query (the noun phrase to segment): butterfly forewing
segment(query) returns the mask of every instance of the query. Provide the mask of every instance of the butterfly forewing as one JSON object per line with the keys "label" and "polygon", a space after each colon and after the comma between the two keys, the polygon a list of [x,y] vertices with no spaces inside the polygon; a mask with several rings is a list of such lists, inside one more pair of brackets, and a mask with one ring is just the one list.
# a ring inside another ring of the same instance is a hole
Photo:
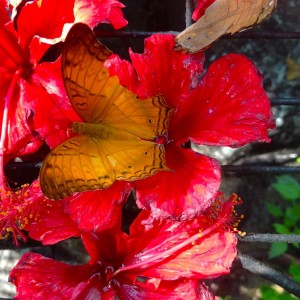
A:
{"label": "butterfly forewing", "polygon": [[81,118],[86,122],[91,122],[93,114],[95,103],[100,100],[98,98],[109,77],[108,70],[103,67],[103,63],[111,53],[105,46],[97,42],[93,33],[87,25],[79,23],[73,26],[66,39],[62,57],[62,72],[66,90],[72,105]]}
{"label": "butterfly forewing", "polygon": [[66,40],[66,47],[64,48],[62,61],[63,67],[63,75],[67,92],[73,106],[83,121],[93,123],[103,123],[123,130],[127,130],[131,133],[143,139],[150,140],[154,139],[157,135],[166,135],[169,120],[172,111],[165,102],[163,97],[159,96],[143,100],[138,99],[135,94],[119,84],[119,79],[115,76],[110,77],[108,71],[103,65],[104,60],[111,54],[103,45],[99,43],[90,28],[83,24],[76,24],[72,28]]}

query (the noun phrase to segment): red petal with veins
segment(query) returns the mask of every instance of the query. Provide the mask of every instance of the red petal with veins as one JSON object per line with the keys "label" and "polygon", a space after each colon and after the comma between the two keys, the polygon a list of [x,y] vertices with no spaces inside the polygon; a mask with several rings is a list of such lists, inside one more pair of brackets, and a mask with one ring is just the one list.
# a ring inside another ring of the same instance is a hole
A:
{"label": "red petal with veins", "polygon": [[[1,74],[0,72],[1,77],[9,74],[12,76],[18,67],[19,66],[21,67],[27,64],[27,58],[23,50],[18,43],[16,36],[11,32],[2,26],[0,29],[0,38],[1,42],[0,47],[1,62],[0,60]],[[6,91],[0,91],[3,92],[8,92]]]}
{"label": "red petal with veins", "polygon": [[118,182],[106,190],[90,191],[75,194],[60,201],[54,201],[45,199],[45,203],[41,206],[36,220],[28,225],[25,230],[29,231],[29,236],[34,239],[40,240],[45,244],[53,244],[73,236],[79,236],[81,232],[85,231],[100,232],[111,228],[119,224],[121,217],[122,204],[126,201],[131,190],[130,185],[125,182]]}
{"label": "red petal with veins", "polygon": [[[145,40],[145,49],[143,54],[137,54],[130,51],[130,56],[132,60],[132,65],[136,74],[129,63],[123,63],[122,60],[116,58],[116,56],[112,56],[113,62],[105,62],[112,75],[118,75],[121,83],[136,93],[142,98],[153,96],[159,94],[163,95],[170,106],[177,107],[184,96],[190,92],[191,87],[197,83],[198,77],[203,71],[204,56],[202,52],[195,54],[185,54],[180,51],[173,51],[175,44],[173,35],[168,35],[156,34]],[[138,78],[139,84],[136,83]],[[127,74],[130,76],[128,79]]]}
{"label": "red petal with veins", "polygon": [[229,54],[213,62],[199,85],[195,88],[183,103],[178,111],[174,116],[171,127],[176,140],[179,144],[189,139],[195,143],[206,145],[239,147],[254,141],[265,142],[269,142],[268,133],[268,129],[274,128],[273,118],[269,100],[262,86],[262,78],[257,69],[252,62],[243,55],[235,54]]}
{"label": "red petal with veins", "polygon": [[[127,246],[119,273],[128,272],[135,272],[145,277],[158,278],[162,280],[176,280],[180,278],[203,279],[216,277],[228,273],[233,260],[236,256],[236,238],[234,233],[224,230],[226,223],[230,221],[230,215],[228,218],[228,208],[225,204],[218,213],[215,219],[212,218],[212,214],[205,214],[189,221],[176,221],[169,219],[165,219],[161,221],[156,221],[149,227],[149,216],[151,223],[152,216],[145,211],[141,213],[131,226],[129,235],[126,244]],[[233,203],[228,204],[232,210]],[[139,237],[141,232],[143,232],[143,238]]]}
{"label": "red petal with veins", "polygon": [[121,9],[125,7],[120,1],[114,0],[76,0],[74,6],[75,22],[82,22],[87,24],[91,27],[95,27],[99,23],[110,23],[115,29],[119,29],[127,25],[128,22],[124,19],[123,14]]}
{"label": "red petal with veins", "polygon": [[10,274],[9,281],[16,285],[17,289],[17,298],[21,300],[24,299],[32,299],[33,294],[35,298],[48,300],[59,299],[113,299],[113,293],[109,293],[111,298],[102,298],[103,286],[100,276],[95,275],[94,277],[90,276],[97,271],[98,265],[91,265],[73,266],[47,258],[35,253],[26,253],[12,270]]}
{"label": "red petal with veins", "polygon": [[131,300],[137,300],[135,299],[144,300],[152,299],[167,300],[185,300],[189,299],[198,300],[216,300],[216,298],[208,291],[206,287],[197,280],[193,280],[183,279],[184,280],[168,281],[162,281],[156,286],[149,280],[145,282],[137,282],[136,285],[126,285],[124,284],[116,287],[118,294],[123,295],[122,299]]}
{"label": "red petal with veins", "polygon": [[41,63],[35,67],[35,71],[32,75],[32,80],[26,85],[28,98],[26,100],[31,101],[31,106],[34,112],[34,120],[35,128],[46,141],[49,146],[52,149],[71,136],[70,126],[73,121],[80,121],[80,119],[72,107],[64,89],[61,71],[61,60],[59,59],[53,63]]}
{"label": "red petal with veins", "polygon": [[[6,161],[13,157],[31,153],[37,151],[43,142],[38,136],[37,132],[35,131],[33,119],[33,111],[28,103],[24,98],[26,98],[26,89],[23,88],[26,84],[25,80],[20,79],[19,84],[16,84],[16,88],[15,92],[12,97],[9,108],[8,113],[8,122],[6,132],[7,136],[5,146],[5,161]],[[1,113],[3,113],[3,107]]]}
{"label": "red petal with veins", "polygon": [[18,32],[20,39],[20,44],[24,47],[28,47],[30,42],[35,35],[46,38],[52,39],[60,37],[62,33],[63,27],[65,23],[74,23],[74,14],[73,10],[74,6],[74,0],[63,0],[65,1],[48,0],[38,1],[36,0],[27,2],[21,10],[17,20]]}
{"label": "red petal with veins", "polygon": [[70,216],[65,213],[63,209],[64,205],[63,201],[56,201],[45,199],[43,203],[40,204],[36,220],[32,222],[27,226],[25,228],[31,238],[40,241],[45,245],[54,244],[60,241],[73,237],[80,236],[80,232],[76,223],[71,220]]}
{"label": "red petal with veins", "polygon": [[216,160],[196,153],[191,150],[177,147],[171,144],[166,146],[166,155],[167,165],[171,171],[167,172],[163,171],[158,173],[154,176],[141,180],[135,182],[135,186],[137,190],[137,203],[140,208],[151,210],[153,218],[164,218],[170,215],[175,218],[186,219],[193,217],[208,207],[215,196],[220,185],[221,175],[220,165]]}
{"label": "red petal with veins", "polygon": [[[144,276],[159,278],[166,280],[174,280],[180,278],[195,278],[200,279],[215,278],[223,274],[229,273],[232,262],[236,255],[236,239],[234,233],[224,232],[221,233],[217,232],[195,245],[190,247],[188,251],[183,251],[177,255],[177,256],[170,260],[160,264],[155,268],[151,268],[143,272]],[[182,232],[177,234],[183,236],[184,236],[184,232]],[[176,240],[176,234],[172,237]]]}
{"label": "red petal with veins", "polygon": [[90,191],[80,193],[76,196],[72,196],[66,205],[65,210],[70,216],[79,226],[80,230],[87,231],[101,231],[109,229],[119,222],[121,215],[122,207],[128,196],[131,191],[130,185],[125,182],[116,182],[114,185],[104,190]]}
{"label": "red petal with veins", "polygon": [[[34,239],[42,241],[45,244],[53,244],[74,236],[79,236],[81,231],[87,231],[100,232],[111,228],[119,223],[121,216],[122,202],[126,200],[124,193],[124,190],[118,190],[122,187],[118,189],[113,189],[109,192],[97,191],[86,192],[73,195],[61,201],[56,201],[46,200],[49,205],[42,205],[37,220],[33,222],[25,228],[29,232],[29,236]],[[107,197],[110,194],[112,198]]]}
{"label": "red petal with veins", "polygon": [[128,24],[124,18],[121,9],[125,6],[117,0],[66,0],[62,1],[50,0],[37,1],[35,0],[25,4],[18,17],[17,22],[21,45],[26,46],[27,47],[32,38],[36,35],[42,38],[48,39],[47,43],[52,44],[58,42],[60,38],[64,39],[71,24],[76,22],[81,22],[85,23],[91,27],[95,27],[99,23],[111,23],[116,30]]}
{"label": "red petal with veins", "polygon": [[132,283],[122,282],[118,283],[114,286],[106,286],[104,281],[97,272],[101,267],[98,265],[85,265],[73,266],[47,258],[35,253],[26,253],[10,273],[9,281],[17,286],[17,293],[16,297],[21,300],[26,299],[30,299],[33,295],[42,299],[99,299],[110,300],[117,296],[121,299],[129,300],[144,299],[165,299],[178,300],[191,299],[200,300],[204,299],[211,300],[216,299],[207,289],[204,285],[195,280],[190,280],[186,279],[173,281],[163,281],[156,286],[149,281]]}
{"label": "red petal with veins", "polygon": [[138,89],[139,85],[139,79],[132,64],[128,61],[126,60],[122,60],[118,55],[114,54],[112,54],[104,63],[105,67],[109,69],[110,73],[111,76],[116,75],[119,79],[121,84],[126,87],[130,90],[136,93]]}

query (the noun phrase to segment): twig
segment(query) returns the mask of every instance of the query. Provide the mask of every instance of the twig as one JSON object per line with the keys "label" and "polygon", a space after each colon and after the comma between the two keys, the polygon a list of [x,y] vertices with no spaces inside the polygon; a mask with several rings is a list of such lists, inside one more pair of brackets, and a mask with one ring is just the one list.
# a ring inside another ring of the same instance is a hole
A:
{"label": "twig", "polygon": [[19,241],[19,242],[18,246],[15,245],[11,239],[4,240],[0,240],[0,251],[2,250],[6,250],[10,249],[13,250],[17,250],[27,248],[39,247],[43,247],[42,243],[38,241],[28,238],[27,242],[25,242]]}
{"label": "twig", "polygon": [[192,25],[192,12],[194,8],[194,5],[193,0],[186,0],[186,6],[185,17],[185,21],[186,27],[188,27]]}
{"label": "twig", "polygon": [[252,242],[259,242],[268,243],[277,242],[296,243],[300,243],[300,235],[294,234],[264,234],[250,233],[245,236],[238,236],[239,241]]}
{"label": "twig", "polygon": [[[242,32],[232,35],[224,35],[219,39],[230,40],[251,39],[255,40],[260,39],[266,39],[264,40],[273,39],[278,39],[276,40],[283,39],[300,39],[300,32],[276,32],[278,33],[270,32]],[[127,38],[141,38],[143,39],[159,32],[155,31],[121,31],[105,30],[95,29],[94,31],[97,37],[102,38],[112,37]],[[159,33],[165,34],[169,34],[178,35],[181,31],[160,31]]]}
{"label": "twig", "polygon": [[246,269],[251,272],[260,276],[280,286],[287,291],[298,297],[300,296],[300,284],[299,284],[290,278],[283,274],[275,270],[269,266],[261,262],[256,260],[249,256],[240,252],[239,251],[238,256],[238,257],[244,269]]}

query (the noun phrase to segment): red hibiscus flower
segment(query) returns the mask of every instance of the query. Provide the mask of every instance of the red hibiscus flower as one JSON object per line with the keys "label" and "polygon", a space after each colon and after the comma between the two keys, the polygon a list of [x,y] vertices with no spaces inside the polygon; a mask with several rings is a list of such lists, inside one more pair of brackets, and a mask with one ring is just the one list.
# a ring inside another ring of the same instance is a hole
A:
{"label": "red hibiscus flower", "polygon": [[[123,5],[117,0],[70,0],[64,1],[49,0],[45,1],[21,1],[18,7],[9,6],[6,1],[1,1],[0,6],[1,19],[0,30],[0,36],[1,40],[0,51],[1,60],[0,65],[0,88],[2,129],[1,140],[1,148],[5,148],[5,159],[37,151],[41,144],[41,137],[45,138],[50,147],[54,147],[69,136],[65,131],[69,123],[68,119],[73,121],[78,118],[73,111],[64,91],[61,73],[60,60],[53,62],[43,62],[46,51],[50,47],[49,43],[56,42],[64,37],[69,27],[75,22],[82,21],[93,27],[100,22],[111,22],[115,28],[119,28],[127,23],[122,16],[121,9]],[[17,13],[12,14],[15,18],[8,22],[8,16],[13,8]]]}
{"label": "red hibiscus flower", "polygon": [[137,202],[140,208],[151,209],[154,218],[160,218],[169,216],[178,217],[183,219],[190,218],[207,208],[216,194],[220,184],[220,166],[217,161],[197,153],[186,147],[186,143],[191,142],[206,145],[238,147],[254,141],[269,142],[268,129],[274,126],[272,115],[268,98],[262,86],[262,79],[258,71],[251,61],[242,55],[234,54],[226,55],[213,63],[199,82],[198,76],[202,69],[203,58],[202,54],[186,54],[174,51],[174,37],[170,35],[161,35],[157,34],[147,39],[145,43],[145,52],[141,54],[136,54],[130,51],[132,66],[128,61],[123,61],[117,56],[112,57],[105,63],[112,73],[120,78],[120,82],[143,98],[158,94],[162,94],[169,105],[175,108],[169,128],[169,134],[165,141],[167,166],[172,170],[168,172],[161,172],[147,179],[135,182],[137,194]]}
{"label": "red hibiscus flower", "polygon": [[35,295],[45,299],[61,298],[72,299],[112,299],[116,296],[120,299],[215,299],[199,280],[216,277],[228,273],[232,262],[236,255],[236,238],[234,233],[229,229],[233,221],[231,216],[233,207],[239,200],[234,194],[226,203],[221,195],[209,210],[203,215],[189,221],[176,221],[168,219],[154,222],[151,227],[147,225],[152,219],[147,211],[143,211],[132,224],[129,236],[119,230],[119,226],[107,231],[99,233],[90,232],[82,234],[84,244],[91,258],[89,264],[76,266],[63,263],[32,253],[25,254],[10,274],[10,281],[16,285],[18,299],[27,299]]}

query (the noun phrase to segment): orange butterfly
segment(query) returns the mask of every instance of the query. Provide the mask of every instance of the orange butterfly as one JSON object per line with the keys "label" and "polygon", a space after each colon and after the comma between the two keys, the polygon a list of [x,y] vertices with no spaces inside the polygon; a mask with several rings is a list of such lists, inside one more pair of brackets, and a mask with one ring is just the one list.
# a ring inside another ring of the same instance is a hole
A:
{"label": "orange butterfly", "polygon": [[71,129],[79,135],[69,139],[50,152],[44,161],[40,173],[40,180],[42,191],[48,198],[61,199],[75,192],[107,188],[117,180],[133,181],[153,175],[160,170],[170,170],[166,167],[164,146],[154,142],[157,137],[167,135],[172,110],[165,102],[163,96],[157,96],[143,100],[139,99],[135,94],[120,85],[118,78],[114,76],[110,77],[108,69],[103,66],[104,62],[111,53],[107,48],[98,42],[91,29],[86,24],[78,23],[72,27],[66,39],[62,57],[62,72],[66,90],[71,103],[83,122],[74,122]]}

